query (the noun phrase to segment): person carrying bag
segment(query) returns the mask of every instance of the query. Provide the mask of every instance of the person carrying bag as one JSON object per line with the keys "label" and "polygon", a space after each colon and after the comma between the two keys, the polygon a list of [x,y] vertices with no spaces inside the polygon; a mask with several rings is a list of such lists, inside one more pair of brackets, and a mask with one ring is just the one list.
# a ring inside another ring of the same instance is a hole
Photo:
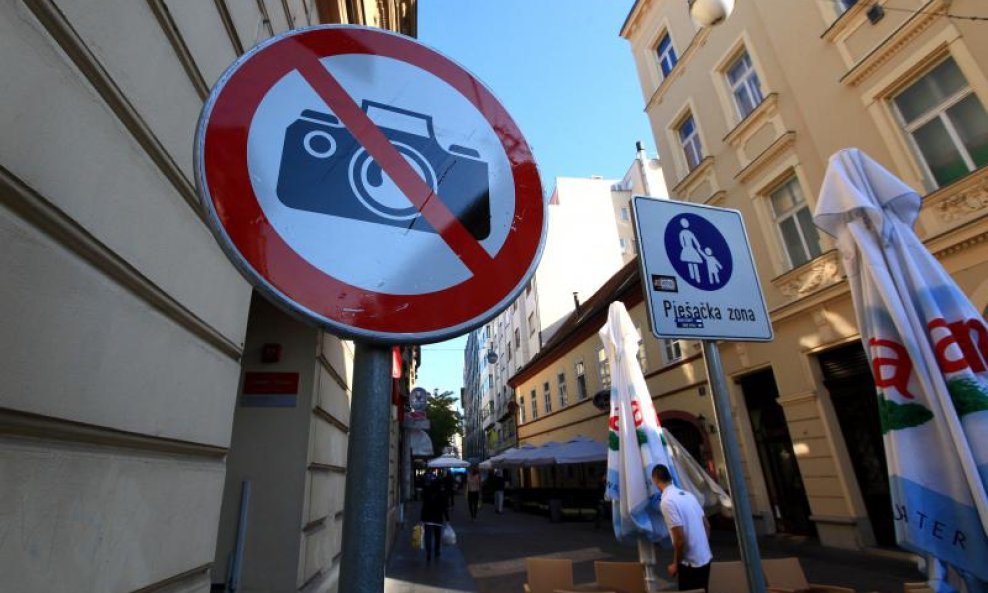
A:
{"label": "person carrying bag", "polygon": [[438,559],[441,555],[442,532],[443,526],[449,519],[449,514],[446,495],[439,481],[430,475],[424,492],[420,519],[424,526],[424,538],[427,562],[431,562],[434,555]]}

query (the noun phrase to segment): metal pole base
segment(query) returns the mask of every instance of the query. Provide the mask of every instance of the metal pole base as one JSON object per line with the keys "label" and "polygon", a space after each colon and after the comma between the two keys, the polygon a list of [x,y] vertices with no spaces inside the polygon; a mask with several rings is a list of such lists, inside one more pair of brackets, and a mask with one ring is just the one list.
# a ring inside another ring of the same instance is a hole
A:
{"label": "metal pole base", "polygon": [[384,588],[389,470],[391,403],[391,347],[357,343],[354,364],[354,379],[348,443],[340,577],[339,593],[382,593]]}
{"label": "metal pole base", "polygon": [[717,345],[714,341],[702,340],[703,352],[706,363],[708,380],[711,387],[715,412],[725,459],[733,508],[734,519],[739,540],[742,561],[745,566],[750,593],[766,593],[766,588],[748,494],[743,469],[739,444],[732,415],[729,395],[724,372]]}

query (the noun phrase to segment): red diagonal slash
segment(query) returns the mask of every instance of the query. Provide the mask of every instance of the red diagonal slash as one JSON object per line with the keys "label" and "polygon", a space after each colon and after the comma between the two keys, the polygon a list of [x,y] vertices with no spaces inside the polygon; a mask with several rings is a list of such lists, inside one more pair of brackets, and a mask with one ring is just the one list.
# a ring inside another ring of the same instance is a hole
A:
{"label": "red diagonal slash", "polygon": [[310,54],[297,61],[297,70],[378,164],[468,268],[475,275],[491,269],[494,260],[450,211],[432,189],[412,168],[327,69]]}

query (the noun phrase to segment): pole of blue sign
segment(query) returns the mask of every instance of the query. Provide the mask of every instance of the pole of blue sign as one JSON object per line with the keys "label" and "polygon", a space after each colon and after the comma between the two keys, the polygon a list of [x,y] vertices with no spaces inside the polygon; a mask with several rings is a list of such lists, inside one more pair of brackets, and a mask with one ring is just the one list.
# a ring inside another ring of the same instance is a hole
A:
{"label": "pole of blue sign", "polygon": [[392,360],[390,347],[357,342],[355,354],[348,444],[339,593],[381,593],[384,588],[387,521],[388,477],[390,442]]}
{"label": "pole of blue sign", "polygon": [[703,350],[721,442],[725,459],[732,502],[734,519],[739,542],[742,561],[746,569],[749,591],[753,593],[766,593],[766,588],[748,494],[742,466],[739,444],[735,428],[724,370],[716,342],[709,340],[702,340]]}

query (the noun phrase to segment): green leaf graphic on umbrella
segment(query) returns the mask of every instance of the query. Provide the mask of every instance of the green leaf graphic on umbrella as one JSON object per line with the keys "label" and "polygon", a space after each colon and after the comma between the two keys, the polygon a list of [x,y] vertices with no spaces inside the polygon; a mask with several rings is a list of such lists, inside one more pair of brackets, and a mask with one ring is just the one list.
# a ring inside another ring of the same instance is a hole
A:
{"label": "green leaf graphic on umbrella", "polygon": [[920,426],[933,418],[932,412],[924,406],[916,403],[899,404],[880,396],[878,400],[881,430],[884,435],[892,430],[900,430]]}
{"label": "green leaf graphic on umbrella", "polygon": [[962,417],[971,413],[988,410],[988,395],[984,386],[977,379],[966,377],[949,380],[947,382],[948,390],[957,412],[958,416]]}

